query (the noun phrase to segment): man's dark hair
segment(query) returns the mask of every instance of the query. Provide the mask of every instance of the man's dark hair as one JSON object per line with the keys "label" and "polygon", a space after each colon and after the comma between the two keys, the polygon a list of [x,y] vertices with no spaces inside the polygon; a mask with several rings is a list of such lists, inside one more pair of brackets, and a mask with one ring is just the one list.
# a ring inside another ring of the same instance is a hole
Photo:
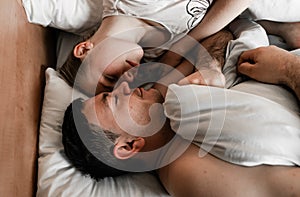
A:
{"label": "man's dark hair", "polygon": [[[85,116],[81,111],[83,104],[83,99],[77,99],[67,107],[67,109],[65,112],[64,119],[62,127],[62,141],[64,148],[65,154],[70,162],[80,171],[85,175],[88,175],[94,179],[97,180],[101,179],[105,177],[110,177],[119,176],[128,173],[128,172],[114,168],[104,163],[98,158],[97,151],[107,151],[106,155],[111,155],[108,157],[114,157],[112,152],[112,148],[113,144],[109,139],[99,139],[104,137],[103,131],[99,127],[99,131],[96,131],[91,128]],[[79,129],[85,132],[85,143],[83,143],[82,136],[79,135],[78,130]],[[93,153],[84,145],[87,143],[93,147],[94,152]],[[108,142],[106,141],[110,141],[112,147],[107,147]],[[102,141],[105,141],[105,144],[101,144]],[[112,160],[117,158],[113,158]]]}

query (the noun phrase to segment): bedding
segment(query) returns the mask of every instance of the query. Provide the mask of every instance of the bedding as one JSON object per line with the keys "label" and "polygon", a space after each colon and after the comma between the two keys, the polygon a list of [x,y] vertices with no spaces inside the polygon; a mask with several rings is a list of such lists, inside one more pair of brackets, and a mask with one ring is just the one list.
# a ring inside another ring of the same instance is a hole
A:
{"label": "bedding", "polygon": [[[183,86],[179,86],[175,84],[170,85],[164,105],[166,116],[171,120],[170,123],[173,130],[182,137],[192,142],[219,159],[243,166],[273,165],[282,166],[300,166],[300,128],[299,109],[297,105],[297,100],[292,96],[290,92],[281,87],[276,85],[264,84],[250,80],[239,84],[230,89],[225,89],[213,87],[195,85]],[[257,95],[258,90],[265,90],[269,96]],[[275,101],[277,97],[282,98],[286,98],[280,104]],[[255,89],[257,92],[247,93],[249,89]]]}
{"label": "bedding", "polygon": [[49,0],[45,1],[35,0],[22,0],[23,6],[25,10],[27,16],[27,20],[32,23],[41,25],[45,27],[48,26],[76,34],[83,35],[92,30],[100,25],[102,17],[102,1],[96,0]]}
{"label": "bedding", "polygon": [[[300,21],[299,9],[300,5],[300,1],[298,0],[271,0],[273,1],[265,0],[254,0],[248,9],[242,14],[243,16],[252,18],[254,20],[270,20],[280,22],[296,22]],[[288,5],[292,5],[293,6],[288,6]]]}
{"label": "bedding", "polygon": [[[100,25],[103,11],[102,0],[50,0],[46,1],[34,0],[22,0],[23,5],[29,22],[44,26],[48,26],[81,35],[96,28]],[[289,21],[300,21],[300,16],[298,10],[300,4],[300,0],[272,0],[271,2],[268,0],[255,0],[247,10],[242,15],[245,17],[249,17],[255,20],[265,19],[284,22]],[[269,7],[268,10],[264,8]],[[286,6],[288,5],[294,5],[292,6]]]}
{"label": "bedding", "polygon": [[300,129],[299,110],[297,99],[287,90],[280,86],[260,83],[250,80],[246,80],[236,75],[236,63],[240,54],[246,50],[269,45],[269,40],[267,35],[263,28],[255,22],[245,19],[239,19],[229,25],[229,27],[237,39],[229,42],[226,52],[226,58],[223,71],[226,81],[227,91],[220,88],[193,85],[187,86],[170,85],[164,105],[166,115],[169,119],[173,130],[185,139],[189,140],[218,158],[228,162],[244,166],[255,166],[263,164],[272,165],[300,166],[299,144]]}

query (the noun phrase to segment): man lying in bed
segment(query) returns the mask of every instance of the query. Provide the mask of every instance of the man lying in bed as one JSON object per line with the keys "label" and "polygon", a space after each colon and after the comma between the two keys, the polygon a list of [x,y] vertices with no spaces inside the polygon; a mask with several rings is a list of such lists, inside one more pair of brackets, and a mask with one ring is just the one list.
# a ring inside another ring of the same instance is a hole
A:
{"label": "man lying in bed", "polygon": [[[111,93],[102,93],[86,101],[77,100],[67,109],[63,126],[63,141],[67,157],[72,161],[77,168],[97,178],[110,172],[104,166],[131,172],[149,171],[160,168],[157,172],[169,193],[175,196],[187,195],[192,196],[207,195],[238,196],[242,194],[252,196],[262,195],[267,196],[283,196],[295,194],[300,194],[300,188],[297,180],[300,175],[299,168],[288,168],[267,166],[262,164],[289,166],[300,165],[300,117],[290,107],[277,103],[265,98],[241,92],[248,87],[253,88],[257,83],[253,82],[235,86],[236,91],[204,86],[196,86],[192,85],[184,86],[171,85],[167,94],[164,108],[167,115],[171,120],[172,130],[168,120],[166,120],[159,104],[163,101],[160,91],[153,89],[146,91],[142,89],[131,90],[126,82],[122,82],[120,86]],[[291,95],[280,87],[268,87],[269,93],[275,96],[285,92],[288,99]],[[287,182],[272,177],[283,176]],[[239,166],[257,166],[252,168],[246,168]],[[123,172],[114,171],[115,175]],[[208,124],[214,125],[208,128]],[[235,163],[240,165],[234,165],[229,163]],[[190,174],[194,174],[191,180]]]}
{"label": "man lying in bed", "polygon": [[[294,187],[299,194],[299,187],[294,180],[299,178],[299,168],[272,167],[259,164],[284,165],[299,165],[299,121],[297,100],[285,88],[250,81],[241,83],[231,88],[239,91],[236,91],[198,86],[181,86],[171,85],[164,105],[166,113],[171,120],[172,129],[178,133],[173,139],[174,134],[163,114],[153,116],[155,109],[159,109],[159,105],[152,106],[152,102],[162,102],[157,91],[152,89],[147,92],[143,90],[135,90],[130,100],[131,113],[127,113],[126,107],[128,103],[125,98],[129,98],[130,91],[124,83],[112,93],[101,94],[95,99],[97,103],[96,109],[101,111],[94,112],[94,99],[90,99],[84,106],[83,112],[87,114],[88,120],[97,125],[102,122],[106,134],[116,143],[115,145],[104,136],[102,129],[98,130],[93,126],[98,132],[86,132],[91,130],[85,117],[82,113],[81,101],[76,101],[73,114],[71,105],[67,110],[64,123],[63,134],[66,154],[73,159],[74,165],[82,171],[96,178],[113,175],[118,175],[124,171],[143,171],[152,170],[167,165],[158,171],[161,179],[168,191],[172,194],[180,194],[189,192],[202,193],[229,195],[235,192],[252,195],[261,194],[277,195],[281,192],[285,195],[289,192],[286,188]],[[216,157],[229,162],[247,166],[258,166],[251,168],[245,168],[222,161]],[[272,178],[283,175],[284,179],[278,180],[274,183]],[[150,136],[149,124],[156,127]],[[139,164],[133,163],[130,158],[139,158]],[[152,118],[150,123],[148,112],[151,106]],[[234,47],[240,48],[240,41],[233,43]],[[108,98],[108,105],[100,106]],[[255,31],[248,34],[256,38]],[[110,169],[123,169],[123,171],[115,170],[113,174]],[[115,135],[107,130],[112,130],[119,135]],[[270,184],[275,184],[277,188],[271,188]],[[196,179],[191,180],[189,175],[193,175]],[[122,106],[118,108],[112,107],[118,104]],[[200,157],[199,150],[194,144],[200,146]],[[68,125],[68,118],[73,124]],[[248,29],[256,29],[250,25]],[[110,114],[110,106],[114,113]],[[135,121],[131,121],[128,117],[132,117]],[[194,139],[193,146],[189,143]],[[181,169],[196,169],[185,171]],[[191,124],[184,124],[187,120]],[[245,34],[238,31],[234,33]],[[91,145],[86,148],[84,144]],[[229,55],[229,60],[234,59]],[[226,181],[226,187],[222,181]],[[122,114],[125,109],[126,115]],[[94,117],[97,112],[98,118]],[[256,182],[252,183],[253,177]],[[143,99],[139,98],[143,94]],[[164,122],[164,127],[160,128]],[[138,135],[134,129],[138,130]]]}

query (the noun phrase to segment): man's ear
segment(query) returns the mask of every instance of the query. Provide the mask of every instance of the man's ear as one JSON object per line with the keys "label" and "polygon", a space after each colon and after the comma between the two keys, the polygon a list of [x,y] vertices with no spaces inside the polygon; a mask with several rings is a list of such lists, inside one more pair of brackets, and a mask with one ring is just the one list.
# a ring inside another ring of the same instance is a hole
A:
{"label": "man's ear", "polygon": [[81,42],[75,46],[73,52],[74,56],[81,59],[85,57],[86,56],[88,51],[92,49],[94,47],[92,42],[88,40],[87,41]]}
{"label": "man's ear", "polygon": [[130,158],[140,151],[144,146],[145,145],[145,141],[144,138],[140,137],[126,137],[120,136],[117,143],[114,147],[114,154],[116,158],[121,159],[126,159]]}

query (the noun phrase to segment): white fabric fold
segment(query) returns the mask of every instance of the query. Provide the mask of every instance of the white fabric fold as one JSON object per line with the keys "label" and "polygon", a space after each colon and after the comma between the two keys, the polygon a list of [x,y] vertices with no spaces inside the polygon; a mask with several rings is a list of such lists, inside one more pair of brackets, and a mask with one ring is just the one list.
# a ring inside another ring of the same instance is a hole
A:
{"label": "white fabric fold", "polygon": [[166,116],[170,119],[172,128],[177,134],[199,146],[206,151],[219,158],[228,162],[245,166],[254,166],[262,164],[277,165],[300,165],[300,119],[298,114],[286,107],[263,97],[252,94],[231,90],[205,86],[191,85],[183,86],[171,85],[167,94],[165,103],[164,104]]}

